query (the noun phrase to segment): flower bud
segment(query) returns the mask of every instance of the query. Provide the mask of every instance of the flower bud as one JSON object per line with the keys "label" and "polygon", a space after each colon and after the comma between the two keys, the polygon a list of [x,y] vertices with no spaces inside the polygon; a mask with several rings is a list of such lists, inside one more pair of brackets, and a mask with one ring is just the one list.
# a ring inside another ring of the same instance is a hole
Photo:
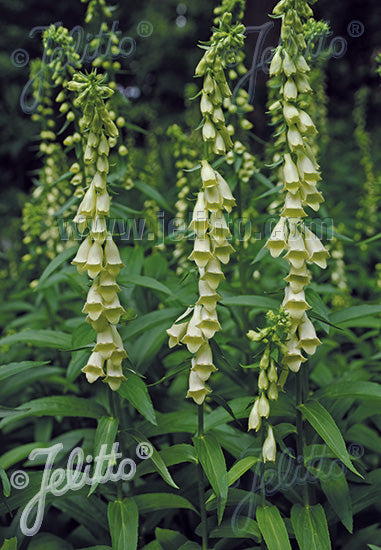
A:
{"label": "flower bud", "polygon": [[202,133],[204,141],[211,141],[215,140],[216,136],[216,131],[214,126],[211,121],[207,119],[202,129]]}
{"label": "flower bud", "polygon": [[276,445],[273,433],[272,427],[268,425],[268,434],[264,442],[262,450],[262,454],[263,456],[264,462],[270,461],[275,462],[276,458]]}
{"label": "flower bud", "polygon": [[105,268],[109,273],[115,277],[119,274],[120,269],[125,266],[121,260],[118,249],[112,238],[106,239],[105,250]]}
{"label": "flower bud", "polygon": [[248,425],[248,430],[252,430],[258,431],[260,427],[261,423],[261,418],[258,411],[259,403],[259,399],[256,399],[256,400],[252,408],[249,416]]}
{"label": "flower bud", "polygon": [[217,174],[214,170],[206,160],[202,160],[201,163],[201,178],[203,183],[203,187],[206,188],[213,187],[217,185]]}
{"label": "flower bud", "polygon": [[268,418],[270,411],[269,403],[267,399],[264,394],[265,393],[262,393],[260,398],[259,399],[258,408],[258,412],[261,417]]}
{"label": "flower bud", "polygon": [[274,56],[273,56],[270,64],[270,68],[269,70],[270,76],[274,76],[279,74],[281,70],[282,64],[281,48],[280,50],[279,46],[275,51]]}
{"label": "flower bud", "polygon": [[258,380],[258,386],[259,390],[266,390],[268,386],[268,381],[265,370],[262,369],[260,372]]}

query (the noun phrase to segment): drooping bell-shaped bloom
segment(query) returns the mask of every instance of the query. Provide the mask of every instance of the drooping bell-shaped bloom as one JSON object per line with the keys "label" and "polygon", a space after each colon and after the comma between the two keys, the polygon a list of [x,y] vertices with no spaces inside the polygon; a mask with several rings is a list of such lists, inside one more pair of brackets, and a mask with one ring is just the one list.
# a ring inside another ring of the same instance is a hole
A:
{"label": "drooping bell-shaped bloom", "polygon": [[270,253],[272,257],[278,257],[287,246],[287,233],[286,218],[282,217],[280,219],[273,229],[270,237],[264,246],[265,248],[269,249]]}
{"label": "drooping bell-shaped bloom", "polygon": [[105,252],[105,268],[112,276],[117,277],[120,271],[124,265],[121,260],[118,248],[114,241],[110,238],[106,240],[104,252]]}
{"label": "drooping bell-shaped bloom", "polygon": [[191,369],[189,377],[189,388],[187,394],[187,398],[192,398],[199,406],[203,403],[207,394],[211,393],[210,389],[206,387],[205,383],[200,377],[197,372]]}
{"label": "drooping bell-shaped bloom", "polygon": [[287,352],[283,357],[283,364],[287,366],[290,370],[294,372],[298,372],[302,363],[306,361],[306,359],[303,355],[299,346],[299,342],[297,337],[294,335],[286,342]]}
{"label": "drooping bell-shaped bloom", "polygon": [[311,231],[306,227],[304,229],[304,239],[307,250],[309,254],[309,261],[313,262],[323,269],[328,265],[326,261],[329,256],[328,252],[321,242],[319,238]]}
{"label": "drooping bell-shaped bloom", "polygon": [[295,294],[290,287],[286,287],[285,292],[285,296],[283,301],[282,306],[290,315],[291,319],[294,321],[300,321],[303,316],[305,311],[311,309],[311,307],[306,301],[304,291],[301,291]]}
{"label": "drooping bell-shaped bloom", "polygon": [[210,238],[206,235],[202,237],[196,237],[194,244],[192,253],[188,257],[188,259],[196,263],[197,267],[202,268],[206,266],[208,262],[212,257],[210,246]]}
{"label": "drooping bell-shaped bloom", "polygon": [[196,353],[199,349],[205,342],[205,339],[201,330],[199,327],[199,323],[201,322],[201,314],[202,306],[198,306],[196,305],[193,311],[193,315],[188,324],[186,332],[184,336],[182,337],[181,342],[185,344],[191,353]]}
{"label": "drooping bell-shaped bloom", "polygon": [[216,290],[220,282],[225,279],[225,277],[221,269],[220,264],[218,260],[212,257],[209,261],[205,267],[204,273],[201,277],[201,280],[207,282],[210,287],[214,290]]}
{"label": "drooping bell-shaped bloom", "polygon": [[86,375],[87,380],[90,384],[94,382],[100,377],[106,376],[103,370],[104,358],[101,353],[97,352],[93,352],[90,356],[85,367],[82,368],[82,373],[83,371]]}
{"label": "drooping bell-shaped bloom", "polygon": [[248,423],[248,431],[253,430],[258,431],[261,425],[261,416],[260,416],[258,411],[259,403],[259,399],[256,399],[256,400],[250,412]]}
{"label": "drooping bell-shaped bloom", "polygon": [[317,336],[315,329],[312,323],[305,313],[299,326],[299,335],[300,345],[307,354],[312,355],[315,353],[317,346],[322,343]]}
{"label": "drooping bell-shaped bloom", "polygon": [[236,204],[236,202],[233,196],[230,188],[228,184],[222,176],[216,171],[216,174],[218,185],[220,196],[222,196],[222,205],[225,210],[230,213],[232,209]]}

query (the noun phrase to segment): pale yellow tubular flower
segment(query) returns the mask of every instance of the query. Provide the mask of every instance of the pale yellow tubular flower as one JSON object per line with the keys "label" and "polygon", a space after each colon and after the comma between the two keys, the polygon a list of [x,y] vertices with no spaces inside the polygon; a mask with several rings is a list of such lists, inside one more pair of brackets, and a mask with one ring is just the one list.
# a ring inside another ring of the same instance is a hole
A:
{"label": "pale yellow tubular flower", "polygon": [[284,356],[283,362],[290,370],[294,372],[298,372],[300,368],[302,363],[306,361],[306,359],[303,355],[300,348],[300,344],[298,339],[296,335],[292,335],[286,343],[287,351]]}
{"label": "pale yellow tubular flower", "polygon": [[262,452],[264,462],[275,462],[276,458],[276,444],[275,439],[273,434],[273,430],[271,426],[268,426],[268,433],[263,445]]}
{"label": "pale yellow tubular flower", "polygon": [[205,342],[205,339],[201,330],[198,325],[201,323],[201,316],[202,306],[196,305],[193,310],[193,314],[188,324],[185,335],[179,340],[186,345],[188,349],[191,353],[196,353],[199,349]]}
{"label": "pale yellow tubular flower", "polygon": [[256,400],[252,408],[249,416],[248,425],[248,431],[253,430],[258,431],[261,425],[261,417],[259,413],[259,399],[256,399]]}
{"label": "pale yellow tubular flower", "polygon": [[202,268],[206,266],[209,261],[212,257],[211,251],[210,240],[207,235],[202,237],[196,237],[192,253],[188,257],[188,259],[193,261],[196,263],[197,267]]}
{"label": "pale yellow tubular flower", "polygon": [[307,354],[312,355],[315,353],[317,346],[321,344],[321,342],[317,336],[314,326],[306,314],[305,313],[299,326],[299,335],[300,345]]}
{"label": "pale yellow tubular flower", "polygon": [[264,247],[270,250],[272,257],[278,257],[283,251],[287,246],[287,233],[286,218],[282,216],[273,229],[270,237],[266,243]]}
{"label": "pale yellow tubular flower", "polygon": [[[121,291],[115,279],[123,266],[118,249],[107,228],[111,200],[107,188],[107,177],[109,170],[108,156],[112,140],[116,143],[118,131],[111,118],[103,101],[113,91],[102,83],[102,79],[93,74],[87,76],[87,99],[78,103],[83,109],[84,117],[79,121],[86,140],[84,155],[84,161],[90,173],[94,174],[91,182],[79,206],[75,220],[82,229],[90,227],[90,234],[80,246],[73,263],[81,274],[87,271],[89,276],[93,281],[82,311],[87,314],[86,319],[97,332],[97,342],[87,364],[83,370],[90,383],[101,377],[115,392],[123,380],[122,361],[127,355],[116,326],[125,311],[120,303],[117,293]],[[73,80],[68,83],[68,88],[73,91],[78,90],[79,83],[85,82],[85,75],[74,75]],[[103,362],[107,361],[106,374],[103,369]],[[91,96],[93,103],[88,101]],[[82,90],[84,84],[80,84]]]}
{"label": "pale yellow tubular flower", "polygon": [[[182,322],[180,317],[167,331],[170,347],[180,343],[185,344],[190,352],[197,355],[192,358],[187,397],[191,397],[198,404],[202,404],[210,389],[206,387],[205,382],[216,369],[214,365],[209,340],[221,329],[216,309],[217,303],[221,298],[217,291],[219,285],[225,278],[220,263],[227,264],[234,249],[229,242],[231,235],[223,210],[229,214],[236,203],[228,183],[218,171],[214,169],[213,162],[203,158],[201,162],[201,176],[202,188],[198,194],[189,228],[195,235],[193,249],[188,259],[196,263],[199,274],[199,295],[190,320]],[[202,138],[209,146],[205,146],[206,156],[213,152],[218,155],[225,155],[232,147],[231,137],[225,125],[225,118],[222,108],[223,100],[233,96],[226,81],[220,56],[220,51],[216,46],[220,40],[229,38],[229,33],[213,34],[210,46],[206,50],[203,57],[196,68],[196,76],[204,76],[203,87],[201,94],[200,109],[203,116]],[[235,45],[243,41],[243,26],[236,26]],[[228,16],[221,20],[221,25],[227,25]]]}
{"label": "pale yellow tubular flower", "polygon": [[87,382],[91,383],[95,382],[99,377],[104,377],[105,375],[103,370],[104,358],[101,353],[97,352],[93,352],[90,356],[85,367],[82,368],[82,372],[86,374]]}

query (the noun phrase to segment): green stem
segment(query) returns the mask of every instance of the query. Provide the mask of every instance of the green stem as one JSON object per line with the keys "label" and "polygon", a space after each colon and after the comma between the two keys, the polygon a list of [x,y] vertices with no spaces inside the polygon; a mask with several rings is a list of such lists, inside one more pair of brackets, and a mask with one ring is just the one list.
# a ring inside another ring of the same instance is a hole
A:
{"label": "green stem", "polygon": [[[201,518],[202,547],[202,550],[208,550],[208,533],[207,514],[205,505],[204,484],[203,471],[200,461],[197,466],[198,476],[198,482],[199,502]],[[204,432],[204,414],[203,405],[198,405],[198,437],[202,437]]]}
{"label": "green stem", "polygon": [[[122,452],[125,447],[123,443],[125,443],[125,433],[124,418],[122,409],[121,404],[121,398],[118,392],[112,391],[109,393],[110,405],[111,411],[114,418],[118,419],[119,423],[119,434],[121,441],[121,448]],[[117,500],[122,501],[123,499],[123,489],[122,485],[123,481],[119,480],[117,483]]]}
{"label": "green stem", "polygon": [[[306,475],[306,470],[304,464],[304,459],[303,452],[305,441],[303,419],[301,411],[297,408],[296,417],[296,426],[297,432],[296,436],[297,456],[297,460],[300,461],[300,466],[303,478],[307,479]],[[306,385],[308,382],[306,367],[303,365],[296,375],[296,395],[297,407],[304,402]],[[309,505],[310,500],[309,495],[309,490],[307,481],[303,485],[303,499],[305,506]]]}
{"label": "green stem", "polygon": [[[266,427],[262,426],[261,431],[261,448],[260,452],[262,456],[261,455],[260,474],[260,481],[261,503],[261,507],[265,507],[266,501],[265,503],[266,498],[265,489],[265,464],[262,453],[263,446],[265,439],[265,428]],[[266,545],[264,540],[262,536],[260,541],[261,547],[260,545],[261,550],[266,550]]]}

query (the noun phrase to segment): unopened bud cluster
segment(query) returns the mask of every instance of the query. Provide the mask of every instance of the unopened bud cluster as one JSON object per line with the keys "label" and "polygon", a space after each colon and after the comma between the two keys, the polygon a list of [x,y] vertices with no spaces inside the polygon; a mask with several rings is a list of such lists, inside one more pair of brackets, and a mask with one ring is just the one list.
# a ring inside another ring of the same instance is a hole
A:
{"label": "unopened bud cluster", "polygon": [[[197,404],[202,404],[206,395],[211,391],[205,384],[212,373],[216,371],[209,342],[221,328],[217,315],[216,306],[221,297],[217,292],[220,282],[225,278],[220,264],[227,264],[234,249],[229,242],[231,234],[225,219],[224,211],[230,213],[235,203],[229,185],[217,170],[204,158],[201,163],[201,172],[202,188],[198,194],[189,229],[194,232],[195,237],[193,251],[188,258],[196,263],[199,274],[199,299],[193,308],[189,308],[173,325],[168,331],[170,347],[180,343],[185,344],[190,352],[195,355],[192,360],[187,397],[192,397]],[[231,14],[225,13],[220,23],[220,28],[215,30],[209,45],[205,46],[206,52],[196,68],[196,75],[204,77],[200,106],[204,119],[202,135],[206,144],[211,143],[214,154],[223,155],[233,146],[226,128],[222,105],[223,98],[231,96],[231,92],[226,82],[221,59],[225,47],[231,44],[238,46],[243,44],[243,25],[230,26]]]}
{"label": "unopened bud cluster", "polygon": [[309,67],[303,55],[306,45],[303,35],[302,21],[313,14],[307,2],[299,0],[283,0],[274,8],[274,14],[282,18],[281,36],[282,40],[276,50],[270,66],[270,75],[276,78],[278,85],[278,98],[269,109],[278,112],[280,120],[277,135],[283,146],[281,170],[285,194],[281,216],[265,246],[269,249],[272,256],[277,257],[285,251],[284,257],[290,265],[289,273],[285,279],[287,283],[282,307],[290,316],[291,324],[286,353],[283,358],[283,366],[295,372],[299,370],[302,363],[307,360],[302,351],[309,355],[314,354],[319,341],[313,325],[307,315],[307,311],[311,309],[305,298],[304,287],[310,283],[311,275],[308,267],[311,263],[325,269],[328,252],[319,239],[306,225],[303,220],[307,215],[305,208],[309,207],[318,212],[323,197],[317,186],[320,179],[319,168],[311,146],[311,138],[317,131],[309,114],[300,107],[303,94],[311,91],[308,77]]}
{"label": "unopened bud cluster", "polygon": [[[285,342],[291,325],[291,321],[288,313],[281,309],[278,315],[271,311],[267,312],[268,326],[258,331],[250,330],[247,335],[253,342],[260,343],[265,346],[259,362],[259,367],[258,388],[259,394],[254,403],[249,416],[248,429],[258,431],[262,424],[262,420],[266,420],[269,416],[270,412],[270,402],[277,400],[279,389],[282,389],[285,381],[285,372],[282,366],[281,358],[288,351]],[[263,448],[263,456],[265,461],[270,460],[275,460],[275,442],[272,430],[268,425],[268,435]]]}
{"label": "unopened bud cluster", "polygon": [[227,83],[224,71],[224,53],[232,49],[238,49],[242,48],[244,39],[244,26],[240,24],[231,26],[231,21],[232,17],[230,13],[225,13],[221,20],[219,29],[215,30],[210,42],[203,47],[207,50],[195,70],[196,76],[204,77],[203,88],[201,94],[200,109],[203,116],[203,122],[202,133],[204,141],[212,143],[213,152],[219,155],[223,155],[232,148],[232,142],[230,136],[225,124],[225,117],[222,108],[224,99],[231,97],[232,93]]}
{"label": "unopened bud cluster", "polygon": [[[87,320],[97,332],[97,342],[86,365],[82,370],[91,384],[101,376],[107,382],[112,390],[117,390],[124,379],[122,368],[122,361],[126,356],[122,341],[116,327],[124,310],[119,301],[118,294],[120,288],[115,281],[123,265],[116,245],[107,229],[107,220],[110,208],[110,198],[107,188],[107,177],[109,170],[108,158],[110,146],[115,145],[118,131],[110,116],[103,100],[107,98],[113,93],[111,89],[104,85],[103,78],[93,72],[89,75],[76,74],[68,86],[69,90],[77,92],[76,105],[82,108],[83,116],[80,121],[81,131],[85,134],[86,142],[84,153],[84,162],[92,173],[91,182],[79,206],[75,220],[81,233],[88,227],[90,232],[81,245],[72,263],[77,266],[79,274],[87,272],[92,282],[83,311],[87,316]],[[106,372],[103,370],[106,363]]]}

